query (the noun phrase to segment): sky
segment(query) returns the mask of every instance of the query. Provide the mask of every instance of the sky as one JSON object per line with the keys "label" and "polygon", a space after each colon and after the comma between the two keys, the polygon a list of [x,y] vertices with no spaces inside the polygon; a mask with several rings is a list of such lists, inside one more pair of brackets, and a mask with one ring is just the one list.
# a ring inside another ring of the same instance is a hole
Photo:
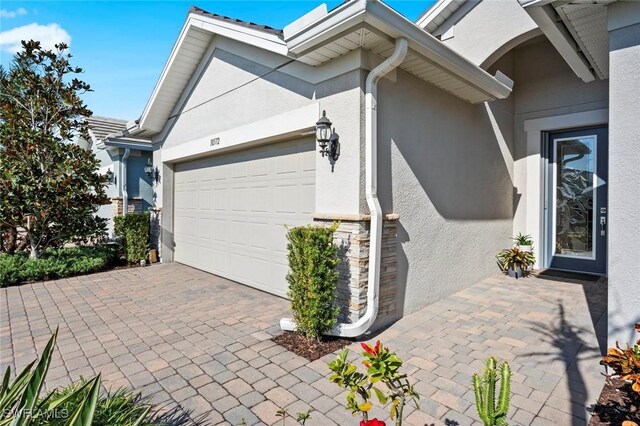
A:
{"label": "sky", "polygon": [[[69,44],[73,65],[85,69],[81,79],[90,84],[93,91],[83,97],[89,108],[97,115],[132,120],[140,116],[183,25],[190,5],[194,4],[208,11],[277,28],[281,28],[318,6],[322,1],[295,0],[281,1],[272,0],[254,1],[201,1],[197,0],[165,1],[138,0],[134,1],[21,1],[1,0],[0,5],[0,62],[4,68],[9,65],[22,39],[37,39],[50,48],[59,40]],[[386,3],[414,22],[435,0],[387,0]],[[343,0],[327,0],[329,10],[340,4]]]}

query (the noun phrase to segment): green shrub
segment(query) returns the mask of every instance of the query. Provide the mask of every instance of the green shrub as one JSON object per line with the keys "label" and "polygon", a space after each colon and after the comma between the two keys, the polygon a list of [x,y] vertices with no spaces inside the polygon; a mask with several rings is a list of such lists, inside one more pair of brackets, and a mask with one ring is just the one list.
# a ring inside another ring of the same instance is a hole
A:
{"label": "green shrub", "polygon": [[17,284],[28,281],[37,281],[61,278],[92,273],[106,269],[114,262],[116,255],[115,250],[109,247],[97,246],[93,247],[84,247],[53,249],[47,249],[38,259],[29,259],[25,253],[5,254],[0,254],[0,287]]}
{"label": "green shrub", "polygon": [[126,257],[129,264],[137,264],[148,258],[149,238],[149,232],[150,216],[148,212],[142,213],[132,213],[122,216],[118,216],[114,218],[114,232],[120,243],[122,252]]}
{"label": "green shrub", "polygon": [[335,324],[339,309],[334,305],[338,274],[335,267],[339,264],[338,253],[338,247],[333,241],[333,235],[339,224],[335,223],[329,228],[313,226],[303,226],[290,229],[287,234],[289,271],[286,278],[289,285],[288,296],[290,300],[297,331],[309,338],[319,339],[322,333],[328,332]]}

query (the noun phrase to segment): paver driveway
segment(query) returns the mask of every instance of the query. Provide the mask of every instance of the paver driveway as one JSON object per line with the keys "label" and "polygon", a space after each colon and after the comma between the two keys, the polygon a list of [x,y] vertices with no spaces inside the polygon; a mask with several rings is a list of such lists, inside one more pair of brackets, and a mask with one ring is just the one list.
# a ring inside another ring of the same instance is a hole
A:
{"label": "paver driveway", "polygon": [[[239,424],[244,417],[247,424],[274,424],[279,406],[293,413],[314,407],[312,425],[358,424],[341,406],[343,399],[338,388],[326,379],[328,357],[311,363],[284,350],[269,340],[278,331],[278,320],[287,313],[287,301],[178,264],[114,271],[57,281],[1,289],[0,341],[0,364],[20,368],[32,360],[49,337],[51,329],[60,326],[58,347],[47,384],[50,388],[101,371],[107,386],[132,386],[166,409],[177,405],[204,424]],[[470,387],[470,374],[482,368],[482,360],[492,354],[510,360],[514,373],[511,424],[584,424],[587,417],[584,407],[593,402],[602,384],[598,362],[600,351],[594,328],[606,328],[606,283],[553,281],[534,278],[516,281],[496,276],[405,318],[375,337],[399,352],[422,397],[421,410],[408,409],[407,425],[472,424],[475,416]],[[376,408],[373,415],[386,415]]]}

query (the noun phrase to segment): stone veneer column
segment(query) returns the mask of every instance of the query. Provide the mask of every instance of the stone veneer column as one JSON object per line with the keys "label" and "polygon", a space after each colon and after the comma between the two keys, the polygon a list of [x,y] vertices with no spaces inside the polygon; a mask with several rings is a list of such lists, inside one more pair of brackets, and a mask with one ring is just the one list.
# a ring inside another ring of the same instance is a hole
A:
{"label": "stone veneer column", "polygon": [[[329,226],[335,221],[341,222],[334,235],[334,240],[339,247],[339,256],[341,261],[338,266],[339,278],[336,300],[340,309],[339,322],[353,323],[365,313],[367,305],[367,293],[369,258],[370,226],[370,219],[368,215],[352,216],[332,216],[324,215],[313,218],[315,223],[324,226]],[[383,326],[397,318],[396,301],[397,288],[396,281],[396,245],[397,215],[387,215],[384,221],[381,252],[381,265],[378,318],[376,322],[376,326]]]}

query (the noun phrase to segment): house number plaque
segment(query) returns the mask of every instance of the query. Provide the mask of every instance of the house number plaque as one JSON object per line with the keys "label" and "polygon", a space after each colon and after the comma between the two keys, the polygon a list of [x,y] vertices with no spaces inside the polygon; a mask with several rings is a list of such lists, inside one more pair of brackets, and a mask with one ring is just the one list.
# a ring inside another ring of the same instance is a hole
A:
{"label": "house number plaque", "polygon": [[210,141],[210,146],[215,146],[220,144],[220,138],[218,137],[214,138],[213,137]]}

